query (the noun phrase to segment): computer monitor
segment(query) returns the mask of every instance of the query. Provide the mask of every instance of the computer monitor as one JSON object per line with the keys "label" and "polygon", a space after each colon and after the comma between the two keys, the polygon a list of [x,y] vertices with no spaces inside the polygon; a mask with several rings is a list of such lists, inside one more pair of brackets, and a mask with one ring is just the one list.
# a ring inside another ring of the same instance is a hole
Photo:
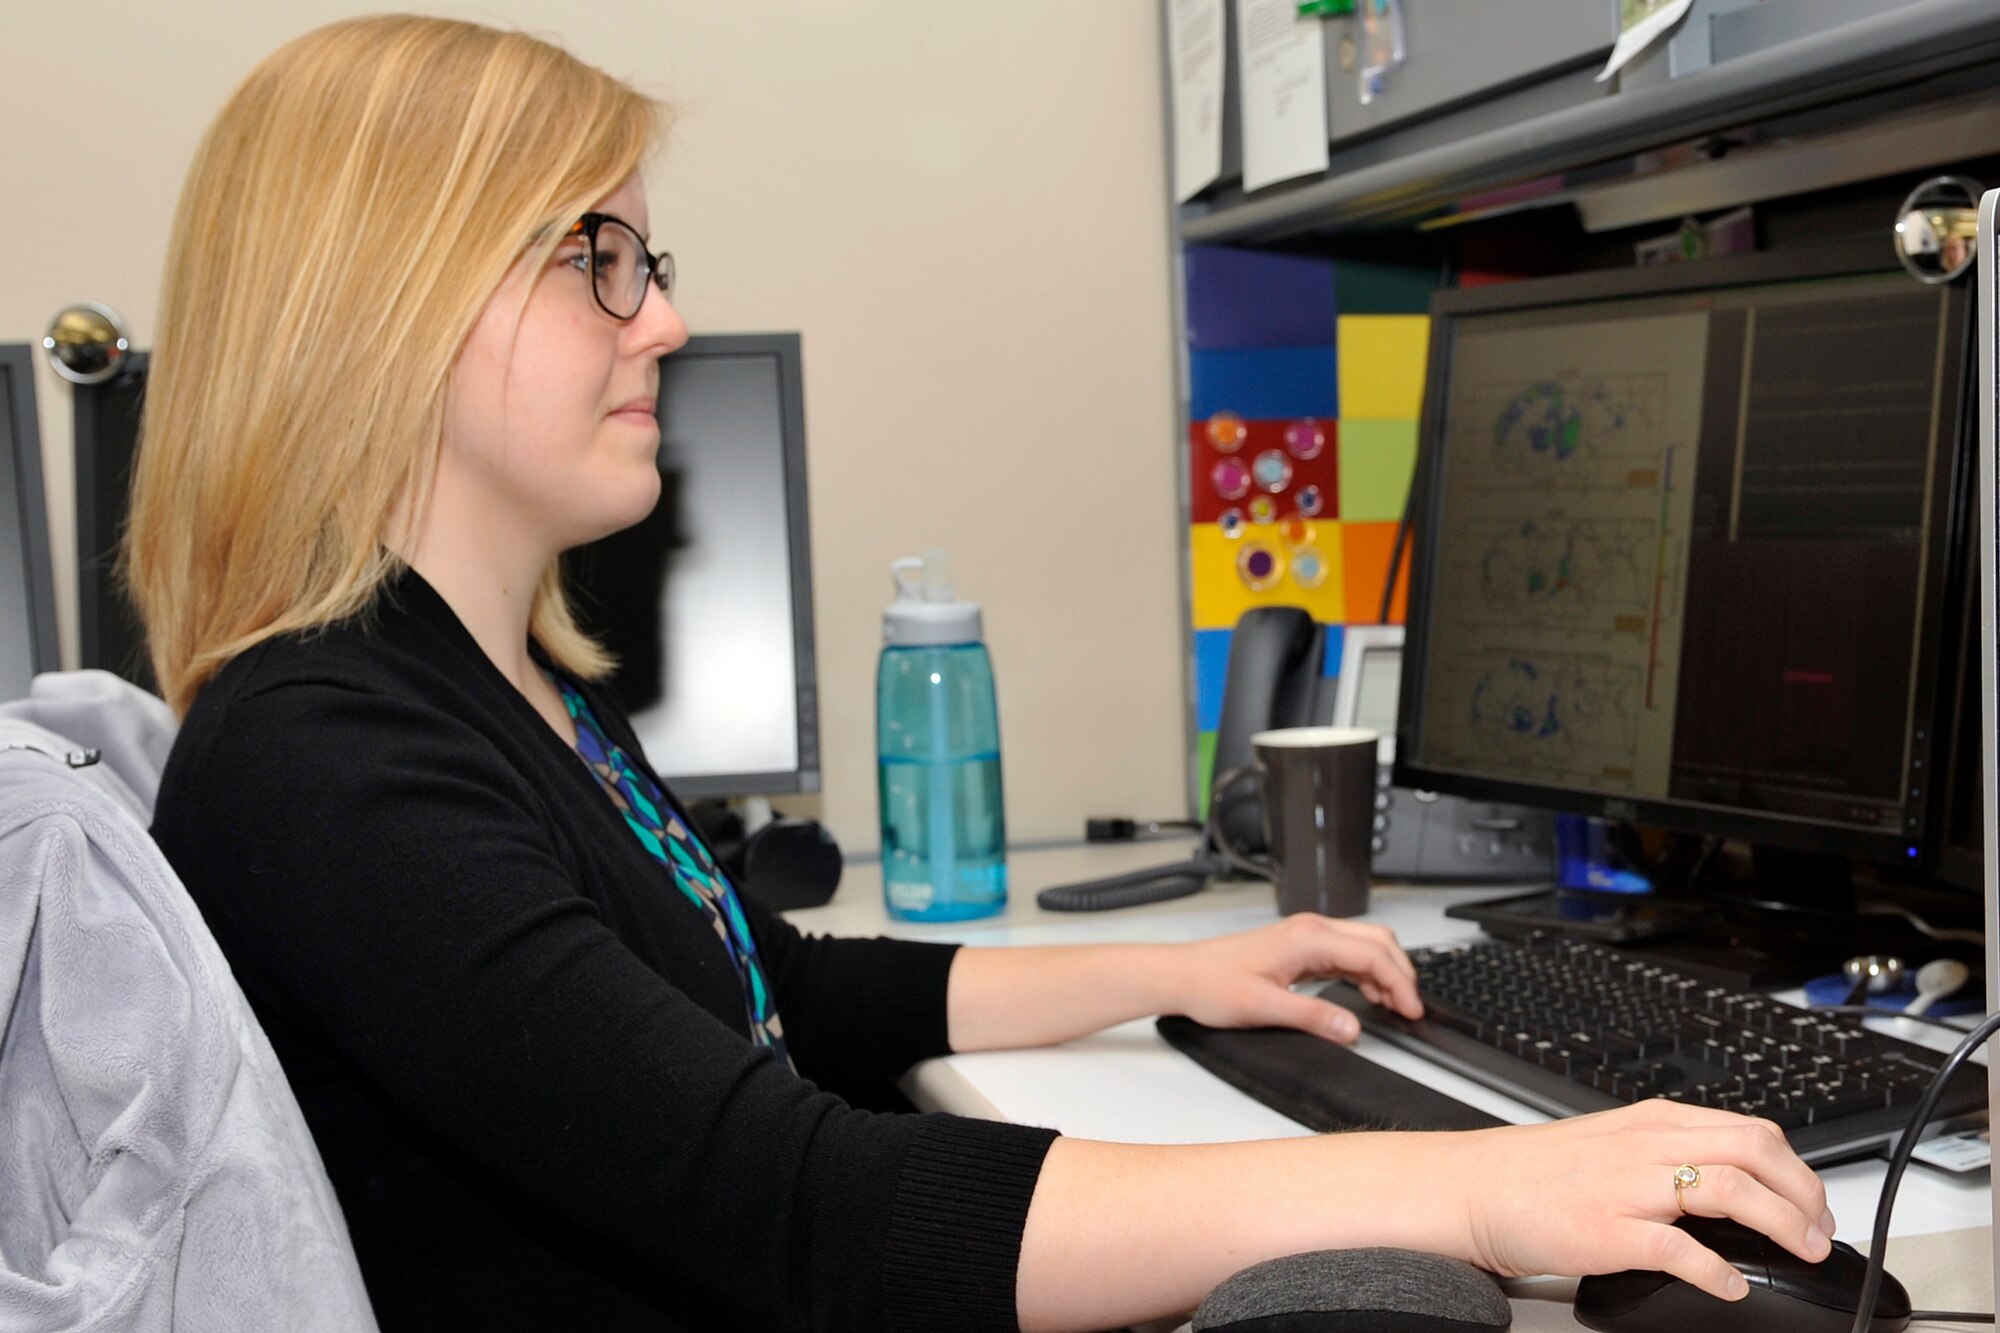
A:
{"label": "computer monitor", "polygon": [[131,352],[119,377],[96,385],[76,386],[73,405],[79,653],[80,666],[114,672],[149,690],[157,690],[140,620],[116,572],[130,498],[131,478],[139,442],[148,358],[144,352]]}
{"label": "computer monitor", "polygon": [[53,581],[31,354],[25,345],[0,346],[0,701],[25,697],[35,673],[59,669]]}
{"label": "computer monitor", "polygon": [[[813,792],[820,784],[800,338],[795,334],[699,336],[661,362],[662,500],[641,525],[571,554],[569,568],[583,625],[601,636],[622,663],[613,682],[625,700],[648,756],[680,793],[695,797]],[[131,372],[115,383],[79,388],[75,415],[80,628],[85,666],[102,667],[152,689],[142,630],[115,578],[115,557],[125,520],[146,380],[146,358],[135,355]]]}
{"label": "computer monitor", "polygon": [[1443,293],[1434,301],[1431,370],[1421,438],[1411,607],[1399,723],[1396,783],[1748,840],[1771,848],[1922,865],[1934,840],[1931,791],[1945,646],[1963,564],[1961,401],[1969,303],[1960,286],[1923,286],[1897,267],[1888,245],[1830,247]]}
{"label": "computer monitor", "polygon": [[581,618],[621,660],[613,682],[654,767],[684,796],[711,797],[807,792],[820,786],[800,336],[796,334],[698,336],[661,361],[660,397],[662,498],[647,521],[572,554],[570,570]]}

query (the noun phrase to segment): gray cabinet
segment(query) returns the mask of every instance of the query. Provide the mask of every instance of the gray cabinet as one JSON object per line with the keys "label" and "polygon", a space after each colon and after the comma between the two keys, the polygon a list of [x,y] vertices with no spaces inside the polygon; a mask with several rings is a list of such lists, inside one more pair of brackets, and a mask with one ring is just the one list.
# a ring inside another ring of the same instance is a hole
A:
{"label": "gray cabinet", "polygon": [[[1234,144],[1225,144],[1225,180],[1175,213],[1179,236],[1190,243],[1265,243],[1311,234],[1451,221],[1531,200],[1553,204],[1618,181],[1704,168],[1725,153],[1747,163],[1746,151],[1806,150],[1911,117],[1940,125],[1934,152],[1910,154],[1910,170],[1995,149],[1965,140],[1960,122],[1989,126],[2000,107],[2000,0],[1698,0],[1680,30],[1605,83],[1594,82],[1616,32],[1616,0],[1403,0],[1408,54],[1369,107],[1359,105],[1353,68],[1342,68],[1343,39],[1357,37],[1355,18],[1326,20],[1330,162],[1326,172],[1244,193],[1230,169],[1241,160]],[[1235,98],[1233,5],[1229,5],[1232,57],[1225,97]],[[1230,114],[1225,134],[1240,133]]]}
{"label": "gray cabinet", "polygon": [[1357,17],[1329,20],[1324,24],[1327,49],[1329,138],[1335,143],[1467,102],[1510,92],[1517,112],[1532,114],[1604,96],[1611,85],[1592,82],[1616,36],[1616,0],[1404,0],[1407,60],[1384,79],[1381,91],[1368,106],[1360,103],[1357,84],[1362,21]]}

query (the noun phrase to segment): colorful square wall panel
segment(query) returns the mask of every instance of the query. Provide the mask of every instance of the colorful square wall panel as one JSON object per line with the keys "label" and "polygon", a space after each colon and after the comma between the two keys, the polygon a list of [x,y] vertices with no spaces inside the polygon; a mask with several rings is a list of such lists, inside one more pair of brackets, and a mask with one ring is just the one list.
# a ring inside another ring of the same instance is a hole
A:
{"label": "colorful square wall panel", "polygon": [[1190,520],[1199,523],[1269,522],[1296,515],[1311,519],[1329,519],[1339,515],[1338,427],[1334,420],[1308,417],[1285,421],[1246,421],[1228,412],[1190,423]]}
{"label": "colorful square wall panel", "polygon": [[1351,315],[1338,318],[1338,367],[1342,419],[1418,419],[1421,410],[1429,336],[1429,317],[1418,315]]}
{"label": "colorful square wall panel", "polygon": [[1336,335],[1336,267],[1332,260],[1274,252],[1200,246],[1185,251],[1188,342],[1194,348],[1298,346],[1332,346]]}
{"label": "colorful square wall panel", "polygon": [[1229,648],[1234,633],[1229,629],[1197,630],[1194,635],[1194,667],[1198,730],[1213,732],[1219,724]]}
{"label": "colorful square wall panel", "polygon": [[1341,523],[1299,521],[1295,523],[1247,524],[1232,538],[1216,523],[1195,524],[1190,527],[1193,628],[1197,630],[1233,629],[1243,612],[1258,606],[1286,605],[1301,607],[1322,623],[1337,623],[1346,619]]}
{"label": "colorful square wall panel", "polygon": [[1321,675],[1327,678],[1337,678],[1344,651],[1344,634],[1345,626],[1338,624],[1324,625],[1324,633]]}
{"label": "colorful square wall panel", "polygon": [[1246,419],[1336,418],[1341,415],[1338,387],[1341,359],[1333,345],[1195,349],[1189,352],[1190,417],[1199,421],[1226,409]]}
{"label": "colorful square wall panel", "polygon": [[1431,298],[1438,285],[1439,275],[1434,267],[1416,267],[1404,264],[1343,259],[1335,267],[1335,295],[1340,313],[1350,315],[1373,314],[1427,314]]}
{"label": "colorful square wall panel", "polygon": [[1418,446],[1418,423],[1413,420],[1351,420],[1342,422],[1338,468],[1339,506],[1337,514],[1344,521],[1400,521],[1413,476]]}
{"label": "colorful square wall panel", "polygon": [[[1349,623],[1375,624],[1381,608],[1381,596],[1388,573],[1397,523],[1344,522],[1339,525],[1343,557],[1344,601]],[[1409,570],[1407,550],[1390,613],[1389,623],[1400,624],[1405,622]]]}

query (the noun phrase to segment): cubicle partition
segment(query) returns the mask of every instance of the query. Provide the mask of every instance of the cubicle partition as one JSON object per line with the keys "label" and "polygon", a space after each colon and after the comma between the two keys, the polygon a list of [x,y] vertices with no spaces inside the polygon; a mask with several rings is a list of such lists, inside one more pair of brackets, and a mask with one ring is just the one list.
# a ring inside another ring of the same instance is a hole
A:
{"label": "cubicle partition", "polygon": [[[1187,436],[1191,652],[1196,709],[1196,801],[1205,808],[1233,627],[1245,611],[1262,606],[1300,606],[1328,628],[1323,671],[1332,676],[1341,661],[1341,630],[1346,624],[1380,624],[1394,545],[1414,469],[1428,335],[1427,309],[1438,273],[1425,267],[1213,246],[1192,248],[1184,254],[1190,390]],[[1404,580],[1400,579],[1386,619],[1401,624]]]}

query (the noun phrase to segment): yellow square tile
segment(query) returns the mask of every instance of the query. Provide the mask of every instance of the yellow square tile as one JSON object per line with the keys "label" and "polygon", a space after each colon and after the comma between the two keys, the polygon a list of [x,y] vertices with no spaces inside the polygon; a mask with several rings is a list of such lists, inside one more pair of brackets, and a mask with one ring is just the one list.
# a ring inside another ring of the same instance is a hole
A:
{"label": "yellow square tile", "polygon": [[1355,315],[1339,317],[1337,339],[1340,414],[1343,419],[1389,419],[1416,420],[1421,413],[1429,335],[1428,315]]}
{"label": "yellow square tile", "polygon": [[[1331,521],[1305,522],[1311,540],[1296,548],[1286,541],[1281,525],[1246,525],[1241,536],[1229,538],[1213,522],[1191,526],[1192,621],[1195,629],[1232,629],[1245,610],[1260,606],[1286,605],[1301,607],[1323,624],[1345,621],[1345,588],[1341,524]],[[1255,549],[1264,551],[1276,561],[1275,576],[1270,586],[1258,591],[1245,578],[1245,552]],[[1318,563],[1318,579],[1310,577],[1311,562]]]}

